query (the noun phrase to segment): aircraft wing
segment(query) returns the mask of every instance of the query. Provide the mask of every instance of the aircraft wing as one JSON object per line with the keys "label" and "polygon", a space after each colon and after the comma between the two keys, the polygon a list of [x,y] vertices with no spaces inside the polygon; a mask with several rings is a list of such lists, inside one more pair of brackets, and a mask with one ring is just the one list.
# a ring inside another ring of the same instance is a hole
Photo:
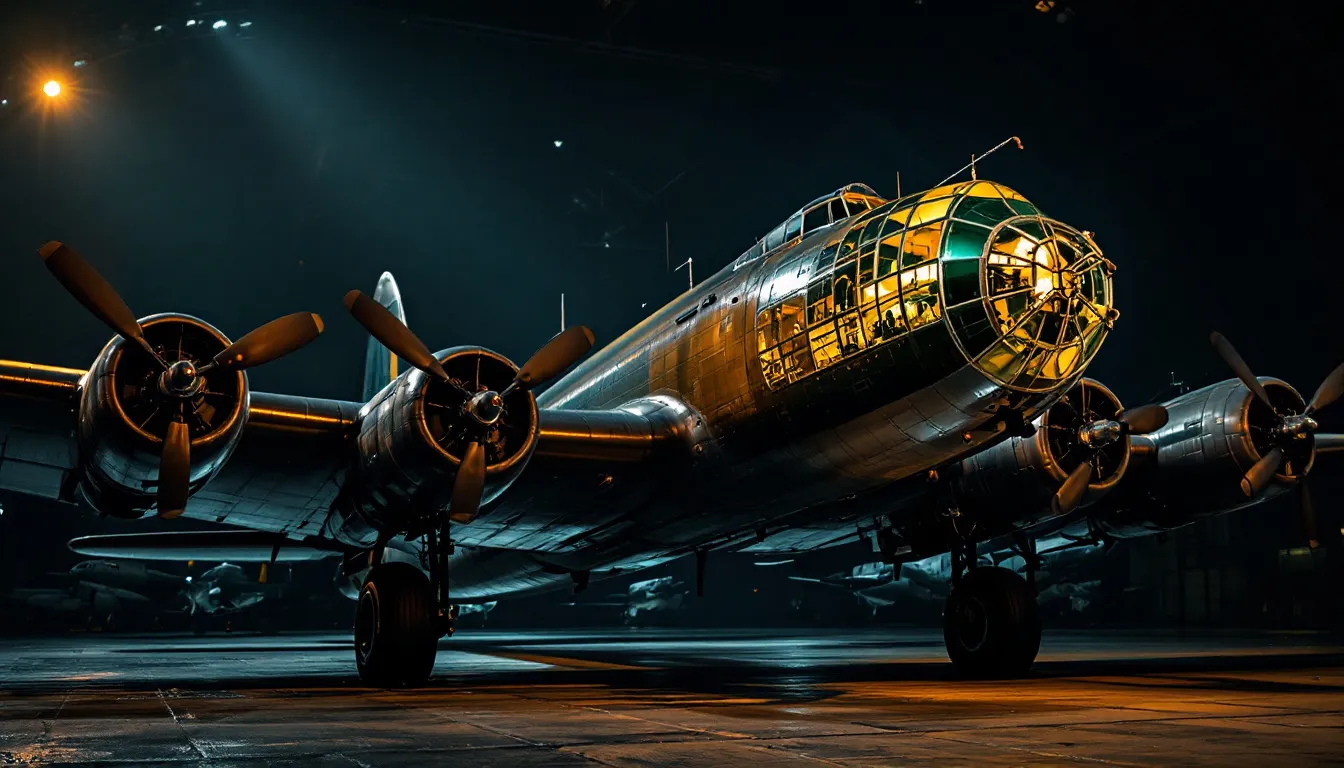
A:
{"label": "aircraft wing", "polygon": [[[252,391],[247,420],[236,450],[215,477],[190,497],[185,517],[249,529],[245,531],[133,534],[76,539],[71,549],[90,556],[161,560],[200,559],[263,562],[278,558],[283,561],[319,559],[341,550],[325,537],[323,527],[357,457],[356,434],[360,403]],[[78,504],[79,460],[76,420],[83,370],[0,360],[0,491]],[[544,476],[536,494],[570,496],[581,480],[580,498],[604,490],[588,481],[600,472],[626,473],[665,451],[676,434],[643,415],[625,410],[590,411],[541,410],[532,476]],[[459,529],[464,542],[505,548],[514,543],[506,533],[546,527],[547,519],[520,520],[512,518],[505,524],[487,520]]]}
{"label": "aircraft wing", "polygon": [[85,373],[81,370],[0,360],[0,490],[52,499],[60,498],[77,463],[72,412],[79,380]]}
{"label": "aircraft wing", "polygon": [[[188,517],[295,536],[316,535],[341,487],[351,448],[358,403],[252,392],[247,421],[237,448],[216,477],[191,497],[186,513]],[[75,416],[83,370],[0,360],[0,490],[75,504],[78,461]]]}

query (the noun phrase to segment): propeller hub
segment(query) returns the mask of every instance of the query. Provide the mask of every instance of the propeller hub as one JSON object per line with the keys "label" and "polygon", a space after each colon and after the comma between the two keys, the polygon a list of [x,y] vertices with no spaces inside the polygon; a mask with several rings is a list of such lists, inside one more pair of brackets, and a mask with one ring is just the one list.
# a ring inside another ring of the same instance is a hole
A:
{"label": "propeller hub", "polygon": [[1304,439],[1315,432],[1319,427],[1319,423],[1309,415],[1291,415],[1284,418],[1275,431],[1284,438]]}
{"label": "propeller hub", "polygon": [[183,398],[195,396],[201,389],[204,383],[204,379],[198,375],[197,366],[190,360],[181,360],[174,363],[159,376],[159,387],[164,394]]}
{"label": "propeller hub", "polygon": [[1079,441],[1092,449],[1097,449],[1115,442],[1122,436],[1124,429],[1122,424],[1118,421],[1102,419],[1084,425],[1079,431]]}
{"label": "propeller hub", "polygon": [[501,395],[497,392],[489,390],[477,393],[470,398],[466,407],[466,412],[482,426],[493,426],[502,416],[504,404]]}

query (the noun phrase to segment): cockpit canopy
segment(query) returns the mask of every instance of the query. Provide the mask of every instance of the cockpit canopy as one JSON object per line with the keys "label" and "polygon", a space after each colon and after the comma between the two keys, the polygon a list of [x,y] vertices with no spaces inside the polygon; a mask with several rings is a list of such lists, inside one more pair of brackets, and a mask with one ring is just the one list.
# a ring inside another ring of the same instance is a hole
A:
{"label": "cockpit canopy", "polygon": [[742,254],[733,264],[734,271],[787,244],[793,243],[805,235],[836,223],[862,214],[887,202],[868,186],[860,183],[851,183],[830,194],[816,199],[796,212],[762,238],[750,249]]}

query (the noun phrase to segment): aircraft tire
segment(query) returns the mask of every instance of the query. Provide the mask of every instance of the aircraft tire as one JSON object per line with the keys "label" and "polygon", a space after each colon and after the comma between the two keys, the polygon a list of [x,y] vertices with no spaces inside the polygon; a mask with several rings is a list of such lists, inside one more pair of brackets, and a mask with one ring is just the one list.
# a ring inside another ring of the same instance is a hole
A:
{"label": "aircraft tire", "polygon": [[422,571],[408,563],[394,562],[379,565],[370,570],[360,591],[355,620],[355,653],[359,677],[363,682],[380,687],[402,687],[418,685],[427,681],[433,670],[439,636],[435,626],[435,600],[429,580]]}
{"label": "aircraft tire", "polygon": [[997,678],[1021,676],[1029,670],[1039,650],[1041,635],[1040,613],[1035,596],[1024,578],[1012,571],[997,566],[971,569],[948,596],[943,616],[945,645],[950,659],[961,674],[977,678]]}

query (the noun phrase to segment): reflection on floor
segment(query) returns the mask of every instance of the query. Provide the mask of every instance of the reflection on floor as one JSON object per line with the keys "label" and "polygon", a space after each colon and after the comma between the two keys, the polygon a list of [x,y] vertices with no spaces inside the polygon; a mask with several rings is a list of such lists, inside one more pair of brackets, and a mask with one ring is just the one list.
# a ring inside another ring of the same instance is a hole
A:
{"label": "reflection on floor", "polygon": [[939,765],[1280,765],[1338,764],[1344,760],[1344,647],[1312,635],[1184,637],[1061,632],[1049,635],[1035,674],[1027,680],[994,682],[957,681],[944,659],[940,636],[929,631],[723,631],[631,630],[591,632],[465,633],[443,642],[431,687],[393,692],[362,688],[354,674],[349,638],[331,635],[190,637],[73,637],[0,640],[0,765],[167,762],[199,766],[288,765],[393,766],[422,764],[554,766]]}

